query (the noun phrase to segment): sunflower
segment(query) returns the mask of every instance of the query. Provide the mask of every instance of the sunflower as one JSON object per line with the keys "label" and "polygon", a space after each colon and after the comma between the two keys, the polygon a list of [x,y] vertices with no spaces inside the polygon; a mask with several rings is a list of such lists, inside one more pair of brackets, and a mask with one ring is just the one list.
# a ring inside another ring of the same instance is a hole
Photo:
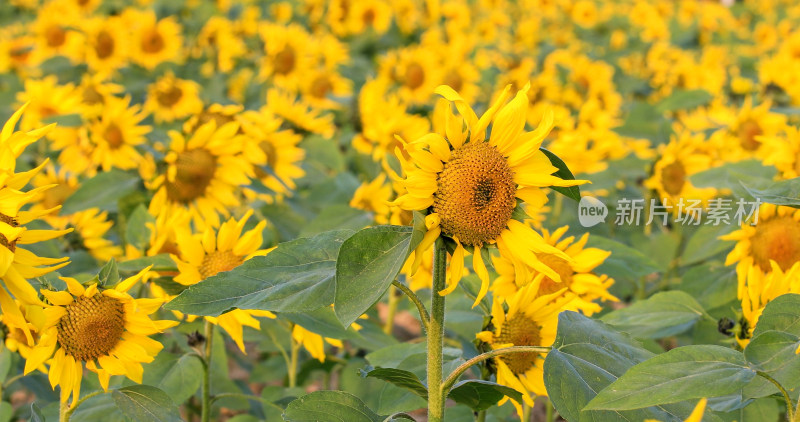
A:
{"label": "sunflower", "polygon": [[259,111],[250,110],[241,114],[242,131],[248,138],[246,150],[246,154],[255,165],[255,173],[264,185],[275,193],[278,198],[291,194],[296,188],[295,180],[304,176],[305,172],[300,165],[305,156],[305,150],[297,146],[304,138],[290,129],[281,130],[282,119],[276,117],[265,106]]}
{"label": "sunflower", "polygon": [[66,236],[72,247],[78,247],[85,248],[91,256],[100,261],[108,261],[113,258],[119,258],[122,254],[122,248],[111,241],[103,237],[114,224],[113,220],[108,220],[108,211],[101,211],[96,208],[92,208],[73,214],[68,217],[68,225],[75,230]]}
{"label": "sunflower", "polygon": [[235,194],[240,186],[250,184],[250,178],[255,176],[251,162],[242,155],[246,142],[245,136],[239,134],[239,123],[232,122],[219,126],[212,120],[196,129],[188,139],[182,134],[176,131],[170,131],[171,145],[165,159],[167,170],[148,183],[149,188],[156,191],[148,209],[152,215],[166,218],[177,213],[189,213],[198,228],[220,226],[219,214],[228,215],[230,208],[239,205],[239,201]]}
{"label": "sunflower", "polygon": [[423,104],[429,102],[431,93],[435,87],[443,82],[443,76],[441,72],[441,65],[436,58],[440,55],[423,47],[410,47],[391,52],[384,58],[379,67],[378,75],[397,84],[397,92],[402,100],[411,104]]}
{"label": "sunflower", "polygon": [[85,58],[87,66],[96,74],[107,77],[113,75],[115,71],[126,65],[129,59],[128,54],[130,50],[130,38],[120,17],[110,16],[111,17],[85,19],[80,25],[86,36]]}
{"label": "sunflower", "polygon": [[132,61],[148,70],[152,70],[158,65],[164,62],[177,62],[181,60],[183,41],[182,28],[173,16],[166,17],[158,21],[154,11],[136,11],[127,8],[122,17],[130,27],[134,28],[132,37],[130,54]]}
{"label": "sunflower", "polygon": [[295,91],[301,82],[303,73],[313,65],[315,61],[309,46],[313,45],[312,38],[304,28],[296,24],[285,25],[273,24],[263,24],[259,32],[265,47],[265,53],[262,59],[260,77],[264,79],[271,79],[275,85],[288,90]]}
{"label": "sunflower", "polygon": [[25,26],[21,24],[15,24],[0,28],[0,70],[4,73],[12,71],[17,73],[22,77],[28,76],[31,67],[37,65],[33,60],[37,58],[31,53],[34,47],[35,41],[34,37],[27,31]]}
{"label": "sunflower", "polygon": [[194,114],[184,123],[182,128],[184,133],[191,133],[204,124],[210,121],[215,121],[218,127],[231,122],[240,122],[239,115],[245,108],[241,105],[235,104],[225,105],[214,103],[207,107],[197,114]]}
{"label": "sunflower", "polygon": [[87,120],[97,118],[101,115],[108,98],[124,92],[124,87],[106,80],[107,77],[100,73],[93,74],[95,75],[86,74],[84,75],[78,88],[81,96],[82,106],[82,117]]}
{"label": "sunflower", "polygon": [[740,322],[741,329],[735,333],[737,341],[742,348],[746,347],[757,324],[759,318],[767,304],[779,296],[789,293],[800,293],[800,263],[795,263],[785,271],[774,261],[770,261],[771,271],[766,274],[755,267],[749,268],[746,279],[746,284],[741,298],[742,310],[742,318]]}
{"label": "sunflower", "polygon": [[771,152],[762,142],[762,137],[773,137],[784,131],[787,125],[785,115],[769,111],[772,103],[768,101],[754,107],[752,103],[752,98],[748,97],[738,111],[727,129],[721,129],[725,135],[723,138],[726,161],[738,161],[751,158],[763,158]]}
{"label": "sunflower", "polygon": [[387,32],[392,22],[392,12],[390,4],[383,0],[368,0],[351,3],[347,11],[347,16],[345,20],[345,26],[347,34],[360,34],[368,30],[373,31],[376,35],[381,35]]}
{"label": "sunflower", "polygon": [[[431,126],[427,118],[421,116],[408,113],[407,108],[396,93],[387,93],[388,86],[386,80],[376,79],[365,83],[359,94],[359,108],[362,130],[353,138],[352,145],[358,152],[370,155],[373,160],[381,162],[386,167],[386,158],[391,155],[400,144],[394,135],[398,135],[404,139],[416,139],[428,133]],[[450,105],[443,99],[434,110],[434,120],[439,121],[436,117],[444,116],[444,108]]]}
{"label": "sunflower", "polygon": [[[335,347],[342,348],[343,344],[341,340],[325,337],[308,330],[297,324],[293,324],[291,335],[295,342],[303,346],[313,358],[318,360],[324,363],[326,357],[324,348],[326,342]],[[359,324],[353,324],[354,328]]]}
{"label": "sunflower", "polygon": [[[17,93],[17,100],[21,103],[30,103],[20,124],[20,129],[28,131],[43,125],[43,120],[52,117],[73,114],[81,110],[81,94],[72,83],[60,85],[57,76],[51,75],[39,80],[29,79],[24,81],[24,90]],[[63,130],[59,128],[55,128],[56,131]]]}
{"label": "sunflower", "polygon": [[40,58],[34,60],[42,62],[56,56],[63,56],[69,59],[73,64],[82,59],[84,40],[84,35],[73,27],[80,19],[73,8],[66,7],[64,2],[53,1],[45,4],[38,10],[36,20],[29,26],[36,39],[36,46],[32,52]]}
{"label": "sunflower", "polygon": [[208,52],[209,55],[216,56],[215,66],[220,72],[229,73],[234,69],[235,61],[240,57],[247,53],[247,48],[244,42],[235,32],[232,27],[232,22],[227,18],[220,16],[212,16],[204,25],[197,39],[199,52]]}
{"label": "sunflower", "polygon": [[102,166],[103,171],[108,171],[113,167],[126,170],[137,167],[142,158],[136,147],[146,143],[146,135],[151,131],[151,127],[140,123],[146,118],[146,113],[142,112],[140,104],[130,105],[130,96],[124,98],[112,97],[107,97],[104,106],[103,111],[99,118],[90,123],[89,129],[91,144],[90,160],[96,165]]}
{"label": "sunflower", "polygon": [[774,269],[773,261],[783,271],[787,271],[796,263],[800,261],[800,211],[793,208],[766,204],[762,204],[757,211],[757,224],[751,226],[751,221],[745,221],[739,230],[720,237],[720,239],[736,241],[734,248],[727,256],[725,264],[730,265],[737,263],[736,268],[738,279],[738,299],[743,298],[746,279],[752,267],[766,274]]}
{"label": "sunflower", "polygon": [[40,338],[26,361],[24,373],[28,374],[45,363],[49,364],[49,379],[52,387],[61,386],[61,401],[66,402],[73,396],[71,406],[79,400],[84,361],[87,369],[97,373],[102,387],[107,391],[111,375],[124,375],[137,383],[142,383],[143,368],[142,363],[151,363],[164,345],[148,337],[179,324],[175,321],[151,320],[149,316],[160,308],[163,302],[159,299],[133,298],[128,292],[149,269],[149,267],[121,282],[112,289],[102,289],[95,283],[86,288],[75,279],[66,277],[61,278],[67,285],[68,291],[42,290],[42,294],[50,304],[46,306],[41,324],[37,328]]}
{"label": "sunflower", "polygon": [[[523,287],[506,299],[508,310],[504,310],[503,299],[495,297],[493,301],[490,326],[493,330],[482,331],[476,335],[477,339],[488,344],[493,350],[513,346],[551,346],[555,340],[556,334],[558,313],[564,309],[574,297],[563,289],[548,295],[539,295],[539,282],[533,282]],[[522,399],[529,406],[533,406],[533,396],[546,396],[547,392],[544,385],[543,370],[545,355],[532,352],[516,353],[494,358],[497,383],[508,386],[522,393]],[[523,414],[519,403],[512,401],[519,415]],[[505,397],[499,404],[506,402],[509,397]]]}
{"label": "sunflower", "polygon": [[269,111],[282,118],[288,123],[300,131],[308,132],[318,134],[326,138],[332,138],[336,130],[333,120],[333,115],[329,114],[323,114],[317,109],[309,105],[306,101],[287,91],[283,91],[279,89],[274,88],[267,91],[267,99],[266,106]]}
{"label": "sunflower", "polygon": [[704,134],[693,134],[685,130],[671,140],[669,144],[660,146],[660,157],[654,166],[652,175],[645,183],[646,187],[657,190],[659,197],[666,206],[672,206],[672,213],[681,211],[677,204],[684,199],[701,200],[703,207],[707,207],[707,201],[717,195],[717,189],[712,187],[700,188],[694,186],[688,178],[692,175],[708,169],[716,164],[708,145],[704,140]]}
{"label": "sunflower", "polygon": [[381,173],[372,181],[363,183],[357,188],[349,204],[350,207],[374,213],[374,219],[377,224],[389,224],[392,207],[389,206],[389,202],[394,195],[394,191],[391,185],[386,183],[386,173]]}
{"label": "sunflower", "polygon": [[144,105],[144,110],[154,114],[155,121],[159,123],[172,121],[185,118],[201,112],[203,104],[199,96],[200,86],[195,81],[176,78],[172,72],[168,71],[148,87],[148,93]]}
{"label": "sunflower", "polygon": [[[207,228],[202,234],[192,235],[186,226],[177,230],[177,243],[179,255],[171,255],[178,266],[179,274],[174,277],[175,281],[185,286],[193,285],[216,274],[234,269],[243,262],[253,257],[266,255],[270,250],[260,248],[263,242],[262,232],[267,222],[261,221],[252,229],[242,234],[243,227],[252,214],[250,209],[240,220],[230,219],[221,225],[217,231]],[[254,316],[275,318],[275,315],[268,311],[246,310],[235,309],[216,317],[205,317],[206,320],[223,328],[231,337],[244,354],[245,350],[243,339],[243,326],[249,326],[260,330],[260,323]]]}
{"label": "sunflower", "polygon": [[782,179],[790,179],[800,177],[800,130],[793,126],[787,126],[785,134],[769,137],[760,138],[765,145],[768,154],[764,160],[764,164],[773,165],[777,168]]}
{"label": "sunflower", "polygon": [[29,344],[33,341],[22,312],[11,296],[12,294],[20,303],[35,305],[42,304],[37,292],[26,279],[38,277],[67,265],[67,258],[48,258],[40,257],[20,246],[61,237],[71,230],[28,230],[25,224],[55,210],[51,209],[20,211],[23,207],[52,186],[43,186],[27,191],[21,191],[45,164],[26,172],[15,173],[16,160],[27,146],[35,142],[49,131],[54,125],[28,132],[13,132],[14,128],[27,107],[27,103],[13,114],[0,131],[0,278],[4,286],[0,290],[0,309],[6,321],[19,327],[24,331]]}
{"label": "sunflower", "polygon": [[[539,284],[539,295],[547,295],[566,288],[575,298],[567,309],[579,311],[588,316],[601,311],[602,307],[593,301],[599,299],[606,301],[619,301],[619,299],[609,293],[608,288],[613,285],[614,280],[605,275],[596,275],[592,271],[609,257],[611,253],[597,248],[585,248],[589,234],[585,234],[576,242],[573,236],[561,239],[570,227],[564,226],[550,233],[546,228],[541,231],[546,243],[555,247],[571,257],[573,261],[568,261],[558,256],[547,253],[536,253],[538,259],[560,274],[561,282],[556,282],[545,275],[534,270],[528,274],[527,285],[535,279]],[[518,286],[513,264],[510,260],[500,257],[493,257],[494,266],[499,276],[492,285],[492,291],[501,298],[507,298],[513,295],[522,286]]]}
{"label": "sunflower", "polygon": [[313,107],[324,109],[337,109],[342,107],[342,103],[334,98],[342,99],[352,96],[352,82],[335,71],[322,68],[314,70],[309,70],[304,78],[302,78],[300,88],[304,100]]}
{"label": "sunflower", "polygon": [[45,188],[34,199],[29,211],[35,213],[46,213],[41,218],[53,227],[64,227],[67,223],[68,217],[59,216],[57,211],[66,199],[74,193],[79,188],[79,183],[76,176],[67,171],[64,167],[57,169],[51,163],[45,166],[44,172],[40,172],[33,177],[31,183],[34,188]]}
{"label": "sunflower", "polygon": [[[475,305],[483,298],[489,288],[489,276],[479,250],[484,247],[496,243],[501,255],[513,261],[518,277],[524,278],[527,266],[539,271],[559,283],[560,275],[538,258],[536,253],[551,253],[570,261],[570,257],[560,250],[546,243],[542,237],[527,225],[513,216],[519,199],[524,202],[541,203],[545,194],[541,187],[554,186],[576,186],[587,181],[565,180],[552,175],[558,170],[538,147],[553,125],[552,114],[548,114],[534,132],[524,132],[525,118],[528,105],[527,87],[517,93],[512,102],[503,105],[509,96],[510,86],[505,89],[498,99],[480,119],[455,91],[445,85],[435,91],[455,104],[461,115],[458,119],[449,109],[445,114],[445,134],[430,133],[412,142],[402,141],[405,152],[397,155],[406,176],[402,183],[405,193],[392,203],[403,209],[425,211],[428,233],[418,247],[421,253],[431,246],[440,233],[455,242],[449,285],[438,294],[446,295],[454,290],[460,278],[467,246],[473,248],[473,266],[482,283]],[[484,139],[487,126],[493,122],[490,138]],[[461,130],[465,120],[470,136]]]}

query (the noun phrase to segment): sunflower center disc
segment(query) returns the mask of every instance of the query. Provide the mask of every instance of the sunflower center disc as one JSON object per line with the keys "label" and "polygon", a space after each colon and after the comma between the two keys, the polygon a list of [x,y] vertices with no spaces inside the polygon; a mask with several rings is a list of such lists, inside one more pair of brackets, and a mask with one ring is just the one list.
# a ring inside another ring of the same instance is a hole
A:
{"label": "sunflower center disc", "polygon": [[661,173],[661,180],[665,191],[670,195],[678,195],[682,191],[686,178],[686,173],[685,168],[681,162],[676,161],[662,168]]}
{"label": "sunflower center disc", "polygon": [[79,360],[86,361],[91,361],[99,357],[108,355],[118,343],[125,329],[124,305],[116,299],[101,294],[97,294],[92,297],[78,297],[70,304],[66,306],[66,313],[61,319],[57,327],[58,341],[68,354]]}
{"label": "sunflower center disc", "polygon": [[296,62],[296,54],[293,48],[287,45],[283,50],[276,54],[274,61],[274,65],[275,73],[282,75],[288,74],[294,69]]}
{"label": "sunflower center disc", "polygon": [[[497,344],[512,344],[515,346],[541,346],[541,341],[540,328],[530,319],[523,315],[519,314],[514,317],[506,320],[501,327],[501,334],[498,336],[494,336],[493,342]],[[509,368],[515,374],[521,374],[533,367],[538,354],[534,352],[524,352],[505,355],[500,358]]]}
{"label": "sunflower center disc", "polygon": [[113,37],[106,31],[101,31],[96,38],[95,52],[98,58],[105,59],[113,55],[115,46],[115,42]]}
{"label": "sunflower center disc", "polygon": [[151,32],[144,36],[141,42],[141,48],[144,52],[153,54],[161,51],[164,47],[164,40],[162,36],[158,33],[156,29],[153,29]]}
{"label": "sunflower center disc", "polygon": [[556,272],[561,277],[561,282],[556,282],[549,277],[545,276],[540,285],[539,290],[539,295],[545,295],[554,293],[563,288],[568,288],[571,286],[573,279],[573,270],[567,261],[560,257],[551,254],[537,253],[537,258],[546,265]]}
{"label": "sunflower center disc", "polygon": [[771,271],[770,260],[774,260],[784,272],[788,270],[792,265],[800,260],[800,223],[789,216],[785,216],[761,221],[756,227],[756,232],[751,241],[751,250],[755,263],[764,271]]}
{"label": "sunflower center disc", "polygon": [[220,272],[229,271],[235,268],[243,262],[242,257],[236,255],[229,251],[215,251],[215,252],[205,255],[201,265],[199,271],[203,279],[213,276]]}
{"label": "sunflower center disc", "polygon": [[421,86],[425,81],[425,71],[423,67],[415,62],[408,65],[406,69],[405,76],[405,85],[411,89],[415,89]]}
{"label": "sunflower center disc", "polygon": [[179,102],[183,95],[182,91],[178,86],[173,86],[168,89],[163,91],[158,91],[156,94],[156,98],[159,104],[165,107],[171,107]]}
{"label": "sunflower center disc", "polygon": [[760,146],[761,142],[754,138],[763,134],[763,132],[758,122],[751,120],[746,120],[741,126],[738,132],[740,143],[743,149],[750,151],[756,150]]}
{"label": "sunflower center disc", "polygon": [[124,136],[120,128],[114,123],[110,123],[106,128],[104,132],[104,137],[108,143],[111,149],[117,149],[124,144]]}
{"label": "sunflower center disc", "polygon": [[60,26],[56,25],[51,25],[46,29],[45,34],[46,39],[48,46],[54,48],[62,46],[66,40],[66,32]]}
{"label": "sunflower center disc", "polygon": [[443,170],[438,177],[438,188],[434,196],[434,212],[439,213],[441,218],[441,228],[446,235],[457,238],[466,245],[477,246],[493,242],[506,227],[516,205],[516,185],[513,179],[513,174],[505,158],[495,147],[485,142],[471,142],[452,152],[450,161],[445,164]]}
{"label": "sunflower center disc", "polygon": [[175,163],[177,170],[174,182],[166,182],[167,193],[169,198],[175,201],[182,202],[189,202],[205,194],[206,190],[214,176],[216,169],[217,159],[211,153],[204,149],[194,149],[180,153]]}

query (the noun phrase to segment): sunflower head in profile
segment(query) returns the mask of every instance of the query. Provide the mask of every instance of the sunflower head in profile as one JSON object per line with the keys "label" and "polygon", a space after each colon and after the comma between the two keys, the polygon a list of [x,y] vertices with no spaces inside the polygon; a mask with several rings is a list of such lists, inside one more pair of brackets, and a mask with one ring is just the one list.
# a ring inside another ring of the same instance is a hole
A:
{"label": "sunflower head in profile", "polygon": [[[230,271],[252,257],[266,255],[270,250],[261,248],[263,241],[263,230],[267,222],[263,220],[251,229],[243,233],[244,226],[253,212],[249,210],[240,220],[232,218],[222,224],[217,231],[207,227],[203,233],[192,234],[187,225],[176,229],[177,253],[171,255],[178,267],[180,273],[173,278],[178,283],[189,286],[200,282],[221,272]],[[255,317],[275,318],[275,315],[267,311],[234,309],[217,317],[205,317],[206,320],[223,328],[232,338],[244,354],[245,350],[243,339],[243,327],[248,326],[256,329],[260,329],[260,323]],[[190,321],[195,318],[190,316]]]}
{"label": "sunflower head in profile", "polygon": [[772,271],[765,273],[755,267],[749,267],[741,299],[742,311],[742,316],[739,322],[739,329],[735,330],[736,339],[741,348],[745,348],[748,344],[759,319],[766,305],[779,296],[790,293],[800,293],[800,263],[796,263],[784,270],[774,261],[770,261]]}
{"label": "sunflower head in profile", "polygon": [[72,406],[79,398],[84,362],[87,369],[97,373],[102,387],[107,390],[111,375],[124,375],[138,383],[142,382],[143,368],[141,364],[151,362],[164,345],[148,337],[179,324],[175,321],[153,320],[149,316],[160,308],[163,302],[159,299],[134,298],[127,293],[150,268],[148,267],[110,289],[103,289],[96,283],[86,287],[73,278],[61,278],[68,286],[68,291],[43,290],[42,294],[49,303],[44,309],[36,331],[41,335],[26,361],[24,373],[27,374],[45,364],[49,365],[49,379],[52,387],[61,386],[61,401],[66,402],[73,395]]}
{"label": "sunflower head in profile", "polygon": [[[491,322],[488,329],[477,334],[477,339],[495,349],[517,346],[551,346],[555,340],[556,334],[558,313],[565,309],[575,296],[564,289],[545,295],[539,295],[539,282],[533,282],[523,287],[505,300],[507,307],[503,305],[504,300],[498,297],[494,297],[491,315]],[[495,373],[499,384],[508,386],[522,393],[523,402],[533,407],[533,396],[547,396],[543,378],[543,367],[545,355],[533,352],[524,352],[505,355],[493,359]],[[512,402],[522,416],[521,403]],[[504,403],[509,397],[505,397],[500,403]]]}
{"label": "sunflower head in profile", "polygon": [[197,128],[188,138],[178,131],[170,131],[171,144],[165,158],[166,168],[147,185],[156,192],[149,206],[150,214],[166,219],[177,213],[188,213],[197,227],[203,228],[207,226],[218,227],[220,222],[219,213],[227,215],[230,208],[239,205],[239,199],[235,194],[240,186],[250,184],[250,179],[254,174],[251,161],[242,154],[246,144],[245,136],[239,133],[240,125],[236,122],[230,122],[217,127],[216,121],[212,120]]}
{"label": "sunflower head in profile", "polygon": [[[430,133],[412,141],[401,140],[403,149],[396,152],[406,177],[400,181],[405,192],[392,203],[406,210],[417,210],[426,214],[425,221],[428,231],[418,249],[418,258],[441,234],[454,242],[449,285],[438,294],[447,294],[453,291],[461,277],[467,247],[473,252],[473,267],[482,282],[476,305],[488,291],[489,277],[480,249],[495,244],[501,255],[512,261],[517,277],[523,279],[530,269],[539,271],[556,282],[561,282],[559,274],[538,257],[536,253],[549,253],[571,262],[570,256],[548,243],[525,223],[524,213],[515,212],[520,202],[546,203],[546,193],[540,188],[552,186],[574,186],[587,182],[579,180],[565,180],[553,175],[558,171],[540,149],[540,145],[553,126],[553,115],[549,112],[535,131],[527,133],[524,129],[528,104],[527,87],[517,93],[514,99],[507,104],[510,86],[501,93],[495,103],[480,118],[451,87],[440,86],[435,91],[456,105],[461,117],[456,117],[449,108],[444,114],[445,124],[434,126],[444,127],[444,133]],[[491,134],[487,140],[486,131],[491,122]]]}
{"label": "sunflower head in profile", "polygon": [[735,263],[738,279],[738,298],[743,299],[746,282],[752,267],[763,273],[770,273],[776,266],[783,271],[787,271],[800,261],[800,211],[793,208],[766,204],[759,206],[757,217],[757,224],[753,225],[748,221],[743,223],[741,229],[720,237],[720,239],[737,241],[734,248],[727,256],[725,265],[731,265]]}
{"label": "sunflower head in profile", "polygon": [[26,172],[16,172],[16,162],[27,146],[35,142],[50,131],[54,125],[27,132],[14,132],[14,128],[28,105],[26,104],[13,114],[0,131],[0,279],[2,283],[0,290],[0,309],[7,324],[13,324],[22,330],[29,345],[33,343],[33,338],[20,306],[27,305],[43,305],[36,290],[27,280],[31,278],[39,277],[66,265],[68,258],[50,258],[40,257],[26,248],[27,245],[60,237],[72,230],[38,230],[28,229],[27,224],[54,211],[60,206],[27,208],[40,198],[42,193],[53,187],[53,185],[44,185],[26,191],[25,188],[33,177],[37,175],[47,162]]}

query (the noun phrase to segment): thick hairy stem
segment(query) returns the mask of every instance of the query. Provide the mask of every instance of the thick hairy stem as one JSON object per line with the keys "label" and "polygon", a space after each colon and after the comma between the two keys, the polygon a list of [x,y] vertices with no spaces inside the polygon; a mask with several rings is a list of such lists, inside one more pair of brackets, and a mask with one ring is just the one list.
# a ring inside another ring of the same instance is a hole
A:
{"label": "thick hairy stem", "polygon": [[203,370],[202,398],[201,409],[201,422],[209,422],[210,420],[211,407],[210,390],[210,374],[212,350],[213,330],[214,325],[208,321],[205,321],[205,327],[204,331],[205,341],[204,354],[203,359],[205,363]]}
{"label": "thick hairy stem", "polygon": [[445,297],[437,293],[445,288],[446,278],[446,258],[447,254],[443,239],[439,238],[435,241],[434,251],[433,274],[433,287],[431,303],[431,314],[427,332],[427,368],[428,390],[428,421],[433,422],[442,422],[444,419],[445,397],[442,392],[442,355],[444,331],[445,303]]}
{"label": "thick hairy stem", "polygon": [[550,351],[550,347],[532,346],[510,346],[512,347],[503,348],[494,350],[484,353],[466,361],[455,369],[442,384],[443,394],[447,394],[458,379],[468,368],[476,364],[494,357],[514,353],[546,353]]}

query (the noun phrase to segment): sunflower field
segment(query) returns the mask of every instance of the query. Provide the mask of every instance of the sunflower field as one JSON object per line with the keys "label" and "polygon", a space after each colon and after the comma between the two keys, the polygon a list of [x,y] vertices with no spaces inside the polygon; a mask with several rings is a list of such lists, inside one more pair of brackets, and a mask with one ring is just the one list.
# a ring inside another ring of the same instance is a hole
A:
{"label": "sunflower field", "polygon": [[613,421],[800,422],[800,2],[786,0],[0,0],[0,370],[0,422],[320,421],[325,422],[598,422]]}

